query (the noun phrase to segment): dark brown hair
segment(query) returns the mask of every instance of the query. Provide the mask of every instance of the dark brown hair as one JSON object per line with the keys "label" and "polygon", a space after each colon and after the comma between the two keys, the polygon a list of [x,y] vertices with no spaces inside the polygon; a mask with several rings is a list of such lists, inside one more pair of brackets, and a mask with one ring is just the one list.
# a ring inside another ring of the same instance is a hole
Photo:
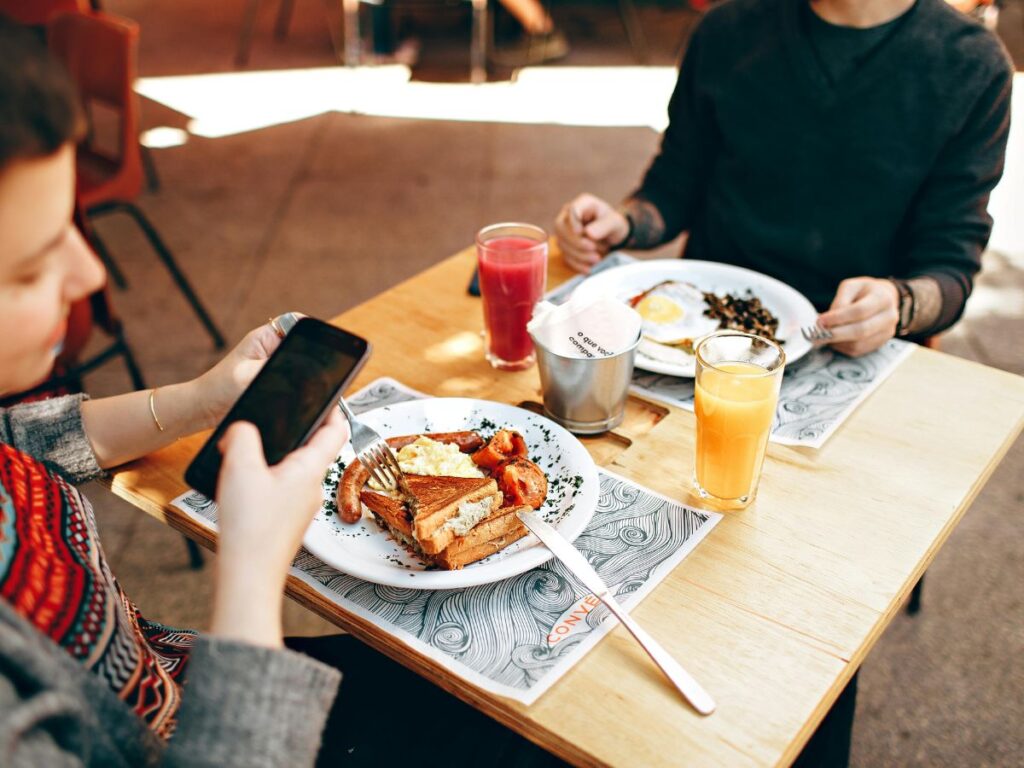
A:
{"label": "dark brown hair", "polygon": [[0,172],[15,160],[49,156],[64,145],[80,138],[84,123],[75,88],[63,67],[49,52],[35,32],[0,15],[0,133]]}

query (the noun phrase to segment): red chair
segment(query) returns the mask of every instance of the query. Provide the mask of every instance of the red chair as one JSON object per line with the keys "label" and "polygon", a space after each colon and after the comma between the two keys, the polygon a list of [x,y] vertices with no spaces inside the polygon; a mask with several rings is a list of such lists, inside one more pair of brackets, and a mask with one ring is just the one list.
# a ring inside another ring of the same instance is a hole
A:
{"label": "red chair", "polygon": [[0,0],[0,12],[20,24],[28,26],[42,27],[46,25],[51,16],[59,12],[85,12],[91,9],[87,0]]}
{"label": "red chair", "polygon": [[[224,339],[153,224],[133,202],[143,191],[145,173],[138,138],[139,126],[138,101],[133,89],[136,73],[138,25],[132,21],[101,12],[56,14],[47,21],[47,35],[51,49],[64,63],[76,84],[88,116],[97,105],[117,116],[117,148],[112,151],[100,146],[95,131],[91,130],[79,148],[77,156],[77,204],[89,219],[116,212],[126,213],[136,222],[212,339],[216,348],[224,348]],[[92,241],[115,283],[123,287],[127,283],[103,242],[93,233]]]}

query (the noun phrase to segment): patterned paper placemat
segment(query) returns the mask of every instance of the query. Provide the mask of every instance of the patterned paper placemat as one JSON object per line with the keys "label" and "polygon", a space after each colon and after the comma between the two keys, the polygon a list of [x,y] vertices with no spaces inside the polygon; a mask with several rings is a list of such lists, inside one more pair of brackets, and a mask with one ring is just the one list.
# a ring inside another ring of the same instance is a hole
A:
{"label": "patterned paper placemat", "polygon": [[[815,349],[785,370],[770,440],[780,444],[820,448],[865,398],[871,394],[913,350],[914,344],[893,339],[876,352],[857,358],[851,358],[826,348]],[[643,396],[693,411],[694,381],[635,369],[632,391]]]}
{"label": "patterned paper placemat", "polygon": [[[530,705],[574,665],[617,623],[598,600],[580,585],[557,560],[503,581],[459,590],[414,590],[372,584],[337,571],[302,548],[293,563],[291,573],[346,611],[356,614],[480,688]],[[637,605],[707,534],[722,516],[688,507],[609,472],[600,469],[601,496],[593,519],[575,543],[629,611]],[[378,379],[346,401],[356,413],[423,396],[390,379]],[[216,529],[217,505],[196,491],[188,491],[172,503],[208,528]]]}
{"label": "patterned paper placemat", "polygon": [[[770,440],[780,444],[820,448],[864,399],[874,391],[910,353],[915,346],[911,343],[893,339],[874,353],[858,358],[851,358],[827,348],[817,348],[786,369]],[[694,380],[635,369],[632,391],[642,396],[693,411]],[[587,276],[577,275],[550,292],[545,298],[555,303],[563,303]],[[613,252],[598,263],[590,274],[597,274],[607,269],[639,261],[623,252]]]}

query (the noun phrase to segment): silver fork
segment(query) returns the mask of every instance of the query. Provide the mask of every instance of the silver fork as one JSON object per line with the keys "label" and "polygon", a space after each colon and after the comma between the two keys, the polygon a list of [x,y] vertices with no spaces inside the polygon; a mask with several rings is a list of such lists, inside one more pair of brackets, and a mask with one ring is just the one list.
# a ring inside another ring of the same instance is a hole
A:
{"label": "silver fork", "polygon": [[833,338],[833,333],[828,329],[822,327],[816,322],[815,324],[801,328],[801,333],[805,340],[814,344],[825,343],[829,341]]}
{"label": "silver fork", "polygon": [[385,440],[374,430],[361,422],[352,412],[343,398],[339,396],[338,405],[348,420],[351,434],[351,443],[358,459],[368,471],[373,479],[386,491],[405,490],[404,475],[392,450]]}

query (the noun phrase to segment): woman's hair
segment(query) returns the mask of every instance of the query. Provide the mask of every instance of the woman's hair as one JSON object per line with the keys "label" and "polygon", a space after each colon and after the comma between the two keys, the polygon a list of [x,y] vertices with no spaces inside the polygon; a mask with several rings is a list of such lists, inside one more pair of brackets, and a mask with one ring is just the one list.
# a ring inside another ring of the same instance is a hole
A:
{"label": "woman's hair", "polygon": [[81,136],[84,123],[75,88],[65,70],[40,41],[37,33],[0,15],[0,131],[0,172],[15,160],[49,156],[69,142],[76,142]]}

